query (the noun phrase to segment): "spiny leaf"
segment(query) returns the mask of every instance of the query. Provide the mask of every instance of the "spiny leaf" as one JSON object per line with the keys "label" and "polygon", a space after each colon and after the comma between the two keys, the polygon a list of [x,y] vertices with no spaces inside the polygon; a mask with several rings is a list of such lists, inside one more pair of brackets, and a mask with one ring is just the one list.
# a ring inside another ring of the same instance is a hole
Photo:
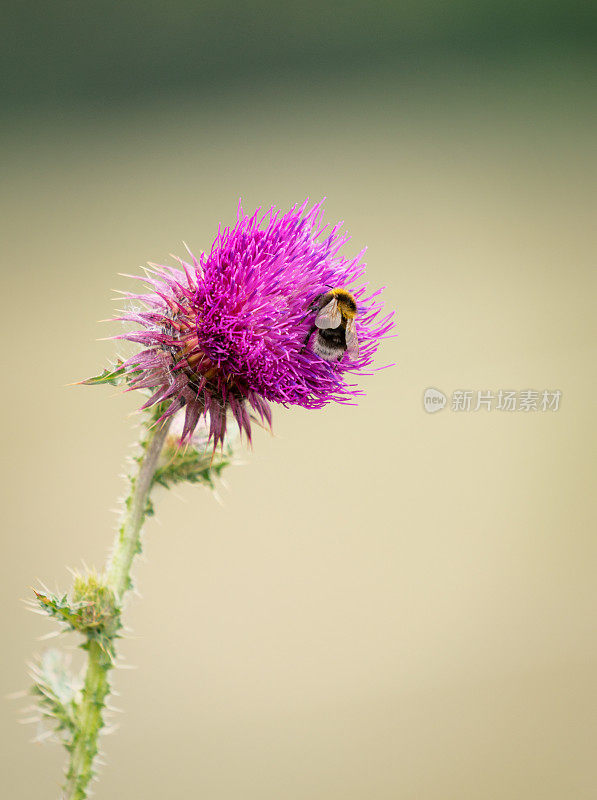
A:
{"label": "spiny leaf", "polygon": [[38,698],[38,709],[42,717],[48,719],[54,727],[54,731],[62,734],[68,744],[75,728],[76,701],[77,695],[81,687],[81,680],[70,673],[65,656],[57,650],[49,650],[44,653],[39,662],[32,667],[31,675],[34,680],[32,691]]}
{"label": "spiny leaf", "polygon": [[106,368],[102,373],[79,382],[81,385],[96,385],[107,384],[117,386],[127,381],[127,374],[122,360],[120,358],[113,367]]}
{"label": "spiny leaf", "polygon": [[48,596],[38,592],[34,589],[34,593],[41,607],[49,616],[53,617],[66,624],[69,628],[74,629],[80,604],[74,605],[69,602],[67,595],[60,597],[54,595]]}

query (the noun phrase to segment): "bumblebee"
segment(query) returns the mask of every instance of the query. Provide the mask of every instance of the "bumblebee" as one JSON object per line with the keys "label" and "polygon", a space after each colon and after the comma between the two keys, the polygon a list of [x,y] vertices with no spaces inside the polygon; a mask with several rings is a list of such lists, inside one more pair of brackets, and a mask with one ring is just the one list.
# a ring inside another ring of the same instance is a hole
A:
{"label": "bumblebee", "polygon": [[355,321],[357,314],[357,305],[354,296],[342,288],[332,288],[331,290],[317,297],[311,307],[316,313],[314,323],[306,338],[306,344],[316,331],[312,346],[313,351],[327,361],[340,361],[346,350],[352,358],[358,358],[359,350]]}

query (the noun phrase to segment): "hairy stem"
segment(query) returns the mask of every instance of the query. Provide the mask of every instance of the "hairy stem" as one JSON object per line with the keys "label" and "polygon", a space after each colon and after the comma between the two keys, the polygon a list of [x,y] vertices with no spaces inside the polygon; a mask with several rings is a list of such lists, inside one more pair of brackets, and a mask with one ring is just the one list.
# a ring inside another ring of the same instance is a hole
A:
{"label": "hairy stem", "polygon": [[84,800],[87,796],[87,787],[93,776],[93,764],[98,748],[97,739],[103,724],[102,712],[109,689],[108,673],[111,666],[111,660],[97,642],[90,641],[88,645],[88,661],[81,701],[78,706],[75,721],[75,729],[71,746],[71,753],[63,796],[65,800]]}
{"label": "hairy stem", "polygon": [[131,490],[125,502],[125,511],[122,524],[117,535],[108,574],[108,581],[115,594],[117,600],[120,604],[126,592],[131,586],[130,572],[134,556],[140,552],[140,533],[146,515],[150,509],[149,498],[159,457],[167,435],[170,423],[170,417],[150,429],[148,437],[143,443],[144,453],[139,462],[137,473],[131,477]]}
{"label": "hairy stem", "polygon": [[[87,797],[88,785],[94,774],[93,763],[98,751],[98,736],[104,724],[103,711],[109,690],[109,672],[113,665],[114,647],[113,639],[105,643],[90,638],[84,646],[88,654],[88,658],[84,684],[76,710],[73,738],[69,745],[70,757],[63,800],[83,800]],[[131,587],[131,570],[135,555],[141,550],[141,531],[145,517],[152,511],[149,499],[160,454],[168,432],[170,419],[154,425],[141,443],[143,452],[130,476],[130,492],[125,501],[122,523],[117,534],[108,573],[108,583],[113,592],[119,613],[126,593]]]}

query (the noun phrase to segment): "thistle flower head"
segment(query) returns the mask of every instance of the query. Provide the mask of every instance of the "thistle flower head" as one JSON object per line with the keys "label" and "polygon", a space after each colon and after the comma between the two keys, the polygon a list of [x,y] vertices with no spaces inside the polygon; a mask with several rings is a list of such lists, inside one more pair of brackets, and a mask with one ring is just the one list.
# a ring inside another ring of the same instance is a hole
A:
{"label": "thistle flower head", "polygon": [[[271,424],[270,402],[318,409],[331,401],[350,404],[363,392],[347,381],[370,370],[379,343],[392,329],[392,314],[381,317],[380,291],[370,292],[362,281],[364,270],[361,254],[349,260],[337,254],[347,239],[337,225],[330,229],[321,223],[321,202],[308,209],[307,202],[283,214],[272,209],[263,215],[259,209],[249,217],[240,207],[234,227],[220,228],[209,253],[177,260],[179,267],[151,264],[144,281],[151,287],[149,293],[127,294],[134,307],[118,318],[141,327],[116,337],[140,344],[144,348],[121,365],[129,389],[149,389],[152,395],[142,408],[159,405],[163,418],[185,408],[182,441],[190,439],[201,416],[209,420],[209,438],[215,447],[224,440],[228,411],[250,440],[252,419]],[[315,353],[307,341],[314,322],[316,300],[334,287],[344,287],[354,295],[358,309],[356,327],[360,348],[357,358],[345,353],[341,361],[331,363]]]}

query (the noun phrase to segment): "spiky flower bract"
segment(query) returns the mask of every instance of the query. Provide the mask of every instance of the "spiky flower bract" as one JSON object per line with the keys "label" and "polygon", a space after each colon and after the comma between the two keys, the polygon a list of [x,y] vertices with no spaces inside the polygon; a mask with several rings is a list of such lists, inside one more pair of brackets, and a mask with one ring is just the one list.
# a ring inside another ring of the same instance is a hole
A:
{"label": "spiky flower bract", "polygon": [[[369,372],[379,343],[393,327],[392,314],[380,318],[379,290],[371,293],[362,281],[365,268],[361,253],[351,260],[338,255],[348,237],[340,232],[340,224],[330,228],[322,223],[322,203],[307,209],[307,202],[283,214],[271,208],[265,215],[259,209],[249,217],[239,205],[236,226],[220,228],[209,253],[195,257],[189,250],[189,260],[177,259],[180,267],[151,264],[144,279],[151,288],[146,294],[125,293],[135,306],[118,318],[143,327],[116,337],[140,344],[144,348],[122,364],[129,389],[149,389],[153,393],[143,408],[163,403],[163,418],[185,407],[183,441],[191,436],[201,416],[209,418],[209,437],[215,447],[224,440],[228,410],[250,440],[252,417],[271,424],[270,402],[316,409],[329,402],[352,403],[363,391],[346,381],[352,376]],[[357,360],[345,353],[341,361],[333,363],[321,359],[305,342],[314,320],[313,302],[331,287],[344,287],[352,293],[358,304],[357,328],[360,350]]]}

